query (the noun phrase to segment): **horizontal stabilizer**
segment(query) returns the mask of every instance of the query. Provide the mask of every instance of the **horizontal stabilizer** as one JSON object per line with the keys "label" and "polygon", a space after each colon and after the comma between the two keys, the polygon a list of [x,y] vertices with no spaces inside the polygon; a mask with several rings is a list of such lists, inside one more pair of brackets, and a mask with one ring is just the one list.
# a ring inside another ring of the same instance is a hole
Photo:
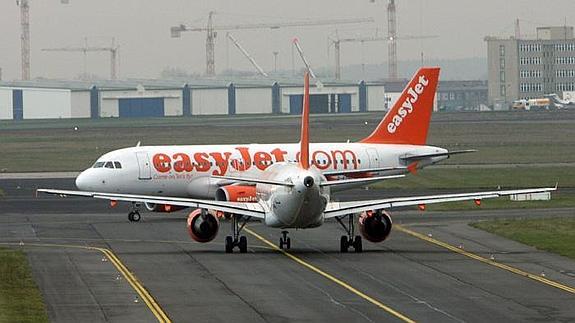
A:
{"label": "horizontal stabilizer", "polygon": [[387,167],[385,168],[373,168],[363,169],[343,170],[325,171],[322,173],[326,176],[351,175],[355,174],[368,173],[378,173],[382,172],[400,170],[402,171],[408,169],[405,167]]}
{"label": "horizontal stabilizer", "polygon": [[405,161],[412,162],[421,160],[429,158],[445,156],[449,156],[458,154],[469,153],[477,152],[477,150],[461,150],[457,151],[452,151],[439,153],[423,154],[415,155],[411,155],[407,154],[399,158]]}
{"label": "horizontal stabilizer", "polygon": [[405,177],[405,175],[391,175],[389,176],[381,176],[377,177],[361,178],[351,179],[337,180],[329,181],[320,183],[320,186],[332,186],[336,185],[359,184],[368,184],[373,182],[385,180]]}
{"label": "horizontal stabilizer", "polygon": [[256,178],[241,177],[227,176],[222,176],[212,175],[211,177],[215,179],[219,179],[228,180],[234,182],[248,183],[259,184],[264,184],[275,185],[293,187],[294,185],[293,183],[278,181],[264,179]]}

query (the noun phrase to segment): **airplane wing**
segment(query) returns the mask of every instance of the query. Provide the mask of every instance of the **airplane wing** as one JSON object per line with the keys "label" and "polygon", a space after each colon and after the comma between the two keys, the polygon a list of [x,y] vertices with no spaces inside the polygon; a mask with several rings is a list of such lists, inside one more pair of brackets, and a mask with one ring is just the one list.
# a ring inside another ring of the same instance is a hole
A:
{"label": "airplane wing", "polygon": [[406,197],[401,197],[373,200],[346,202],[329,202],[324,213],[325,218],[330,218],[367,211],[371,210],[384,209],[417,205],[422,205],[457,201],[474,200],[479,200],[519,194],[537,193],[555,191],[557,187],[550,188],[542,188],[492,191],[452,194],[433,195]]}
{"label": "airplane wing", "polygon": [[249,203],[207,200],[186,198],[142,195],[120,194],[114,193],[92,192],[66,190],[44,189],[38,189],[36,192],[62,196],[74,196],[89,197],[113,201],[118,201],[142,203],[164,204],[176,206],[180,206],[196,208],[204,208],[263,219],[265,216],[266,211],[263,205],[259,203]]}

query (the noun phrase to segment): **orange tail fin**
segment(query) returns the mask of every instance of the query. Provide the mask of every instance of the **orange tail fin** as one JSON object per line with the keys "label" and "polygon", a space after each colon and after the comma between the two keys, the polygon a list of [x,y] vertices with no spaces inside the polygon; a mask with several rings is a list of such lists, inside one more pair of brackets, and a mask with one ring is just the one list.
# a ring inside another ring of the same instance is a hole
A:
{"label": "orange tail fin", "polygon": [[425,145],[437,86],[439,77],[440,68],[436,67],[428,67],[419,69],[402,93],[394,105],[385,116],[373,133],[360,142],[365,143],[411,144],[415,145]]}
{"label": "orange tail fin", "polygon": [[306,71],[304,78],[304,93],[302,115],[300,147],[300,166],[304,169],[309,169],[309,106],[309,72]]}

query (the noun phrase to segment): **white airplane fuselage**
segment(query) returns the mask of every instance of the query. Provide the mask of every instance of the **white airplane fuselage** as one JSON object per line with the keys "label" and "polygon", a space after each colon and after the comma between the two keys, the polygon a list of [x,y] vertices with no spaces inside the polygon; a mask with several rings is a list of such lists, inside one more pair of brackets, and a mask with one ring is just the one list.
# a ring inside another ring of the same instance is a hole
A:
{"label": "white airplane fuselage", "polygon": [[[139,146],[116,150],[102,155],[91,168],[86,169],[76,179],[76,185],[80,190],[101,192],[201,198],[214,199],[217,188],[225,184],[225,180],[212,178],[211,175],[266,177],[273,164],[297,164],[299,157],[299,144],[248,144],[246,145],[201,145],[179,146]],[[355,170],[379,168],[399,168],[408,166],[399,158],[406,155],[415,155],[447,152],[447,149],[431,146],[382,144],[346,143],[310,143],[310,169],[322,173],[345,170]],[[417,164],[418,168],[447,159],[446,155],[432,158]],[[406,169],[386,171],[377,175],[389,175],[407,173]],[[337,188],[348,189],[355,186],[351,185]]]}

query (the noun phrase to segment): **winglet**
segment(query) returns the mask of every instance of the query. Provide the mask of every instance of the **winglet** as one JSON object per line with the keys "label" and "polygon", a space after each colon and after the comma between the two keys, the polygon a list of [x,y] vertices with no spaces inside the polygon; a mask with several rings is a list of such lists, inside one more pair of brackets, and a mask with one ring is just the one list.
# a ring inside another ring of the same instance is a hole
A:
{"label": "winglet", "polygon": [[309,105],[309,73],[310,72],[306,71],[304,77],[304,93],[302,115],[300,147],[300,166],[304,169],[309,169]]}

